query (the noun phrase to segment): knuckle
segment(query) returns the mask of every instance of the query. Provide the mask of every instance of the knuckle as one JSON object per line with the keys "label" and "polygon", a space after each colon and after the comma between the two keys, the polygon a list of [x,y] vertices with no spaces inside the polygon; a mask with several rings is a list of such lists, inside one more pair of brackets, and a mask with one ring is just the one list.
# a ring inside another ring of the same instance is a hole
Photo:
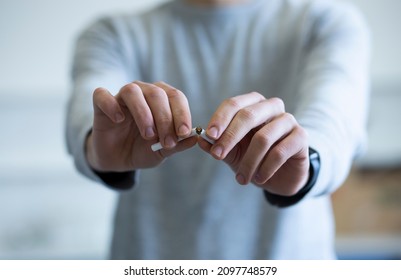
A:
{"label": "knuckle", "polygon": [[138,126],[145,125],[151,125],[153,121],[152,115],[144,108],[142,108],[138,107],[137,109],[136,107],[136,112],[135,116],[133,116]]}
{"label": "knuckle", "polygon": [[270,101],[274,103],[279,109],[279,111],[284,112],[285,110],[285,106],[284,102],[281,98],[275,97],[271,98]]}
{"label": "knuckle", "polygon": [[236,138],[236,133],[233,129],[227,128],[221,136],[219,140],[219,142],[223,147],[227,148],[232,145],[232,143]]}
{"label": "knuckle", "polygon": [[162,88],[152,85],[149,86],[150,91],[147,93],[147,97],[154,98],[159,98],[166,95],[166,93]]}
{"label": "knuckle", "polygon": [[138,85],[134,83],[128,83],[130,84],[125,84],[127,85],[123,86],[122,91],[126,91],[133,92],[139,90],[141,90],[139,85]]}
{"label": "knuckle", "polygon": [[272,155],[273,160],[279,162],[284,162],[286,158],[286,148],[281,145],[277,145],[273,150],[271,153]]}
{"label": "knuckle", "polygon": [[297,125],[294,129],[294,133],[299,136],[299,137],[303,139],[307,139],[308,135],[305,129],[299,125]]}
{"label": "knuckle", "polygon": [[167,94],[168,94],[168,97],[172,99],[176,98],[180,98],[184,97],[183,91],[182,93],[180,90],[174,88],[170,90],[169,90]]}
{"label": "knuckle", "polygon": [[268,136],[265,134],[259,131],[254,135],[254,140],[256,145],[263,148],[269,148],[271,144],[270,145],[270,140]]}
{"label": "knuckle", "polygon": [[236,132],[231,129],[227,129],[224,133],[224,138],[229,140],[230,142],[233,139],[235,139],[236,133]]}
{"label": "knuckle", "polygon": [[155,85],[162,85],[166,86],[167,84],[163,81],[158,81],[153,84]]}
{"label": "knuckle", "polygon": [[133,83],[128,83],[130,84],[125,85],[120,89],[120,93],[124,96],[126,96],[138,91],[141,91],[140,87],[138,85]]}
{"label": "knuckle", "polygon": [[297,124],[297,122],[294,116],[291,114],[287,112],[283,113],[283,118],[290,122],[292,124]]}
{"label": "knuckle", "polygon": [[177,108],[179,109],[175,109],[174,112],[174,117],[179,117],[179,118],[187,115],[187,111],[181,108]]}
{"label": "knuckle", "polygon": [[238,99],[236,97],[233,97],[226,99],[223,101],[224,105],[225,105],[234,109],[238,109],[237,110],[241,107],[240,106]]}
{"label": "knuckle", "polygon": [[255,91],[251,92],[251,94],[253,94],[257,96],[257,99],[258,97],[261,101],[266,99],[266,97],[260,93]]}
{"label": "knuckle", "polygon": [[164,127],[168,127],[172,122],[172,120],[171,116],[167,114],[162,114],[164,115],[159,116],[157,120],[159,124],[160,124]]}
{"label": "knuckle", "polygon": [[220,112],[219,112],[214,115],[214,119],[213,123],[217,126],[219,126],[220,123],[230,123],[230,121],[231,121],[227,115]]}
{"label": "knuckle", "polygon": [[295,134],[297,138],[297,142],[301,145],[306,146],[304,147],[308,146],[308,137],[309,137],[307,132],[303,127],[299,126],[297,126],[294,130],[294,134]]}
{"label": "knuckle", "polygon": [[246,108],[241,109],[237,114],[240,119],[246,121],[251,121],[255,120],[257,116],[255,110],[251,109],[253,108],[246,107]]}

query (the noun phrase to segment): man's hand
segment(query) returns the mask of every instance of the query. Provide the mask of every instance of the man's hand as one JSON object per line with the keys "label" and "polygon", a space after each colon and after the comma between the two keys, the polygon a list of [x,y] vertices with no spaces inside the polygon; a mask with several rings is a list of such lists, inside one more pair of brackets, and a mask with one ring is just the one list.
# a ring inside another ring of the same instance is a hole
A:
{"label": "man's hand", "polygon": [[266,99],[258,93],[253,92],[225,100],[218,108],[209,122],[206,132],[209,137],[216,140],[213,146],[203,139],[199,138],[200,147],[217,159],[225,161],[236,174],[236,179],[239,183],[244,185],[251,182],[274,194],[290,196],[298,192],[307,183],[309,172],[308,139],[306,131],[300,126],[292,115],[285,112],[284,103],[278,98]]}
{"label": "man's hand", "polygon": [[[136,169],[153,167],[159,164],[169,155],[190,148],[196,144],[196,137],[192,137],[178,143],[178,137],[184,137],[189,135],[192,127],[191,116],[187,99],[183,93],[169,85],[161,82],[153,84],[141,82],[134,82],[123,86],[116,96],[111,95],[105,88],[97,88],[93,94],[94,118],[93,128],[86,141],[86,154],[89,164],[94,170],[106,172],[116,172],[131,171]],[[157,152],[151,151],[151,145],[160,141],[164,149]]]}

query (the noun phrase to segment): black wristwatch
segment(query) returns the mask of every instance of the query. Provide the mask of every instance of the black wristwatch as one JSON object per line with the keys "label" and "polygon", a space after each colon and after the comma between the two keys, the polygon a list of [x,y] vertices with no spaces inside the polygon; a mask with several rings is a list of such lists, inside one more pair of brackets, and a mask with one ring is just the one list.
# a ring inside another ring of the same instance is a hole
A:
{"label": "black wristwatch", "polygon": [[309,160],[310,164],[309,173],[309,178],[306,184],[299,192],[292,196],[283,196],[270,193],[264,189],[264,194],[268,202],[273,205],[279,207],[287,207],[295,204],[301,200],[312,188],[315,184],[317,180],[320,169],[320,158],[319,153],[315,150],[309,147]]}

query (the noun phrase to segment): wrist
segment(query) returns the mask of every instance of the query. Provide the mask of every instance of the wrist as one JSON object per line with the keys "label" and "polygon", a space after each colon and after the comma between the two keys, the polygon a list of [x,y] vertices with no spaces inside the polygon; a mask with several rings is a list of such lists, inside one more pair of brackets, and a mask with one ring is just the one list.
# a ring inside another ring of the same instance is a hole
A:
{"label": "wrist", "polygon": [[105,184],[110,186],[116,189],[123,190],[127,190],[131,188],[135,183],[135,171],[117,172],[109,172],[102,170],[101,166],[97,159],[97,155],[94,148],[93,141],[92,131],[87,134],[85,145],[85,154],[86,160],[89,166],[94,172]]}
{"label": "wrist", "polygon": [[315,150],[309,147],[309,176],[307,176],[306,182],[302,188],[294,195],[290,196],[283,196],[270,193],[265,189],[264,194],[268,202],[275,206],[282,207],[286,207],[291,206],[297,203],[305,197],[316,183],[319,174],[320,168],[320,158],[319,153]]}
{"label": "wrist", "polygon": [[86,138],[85,145],[85,154],[86,160],[90,168],[97,171],[101,171],[100,170],[98,163],[96,159],[96,154],[94,150],[93,141],[92,131],[90,131],[87,136]]}

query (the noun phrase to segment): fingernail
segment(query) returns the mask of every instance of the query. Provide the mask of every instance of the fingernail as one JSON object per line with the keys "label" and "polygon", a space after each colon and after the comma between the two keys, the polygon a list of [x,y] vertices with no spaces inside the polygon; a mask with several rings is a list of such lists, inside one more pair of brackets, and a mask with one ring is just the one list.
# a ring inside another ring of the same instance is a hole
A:
{"label": "fingernail", "polygon": [[166,147],[169,148],[173,148],[176,144],[172,136],[168,136],[166,137],[164,142]]}
{"label": "fingernail", "polygon": [[254,177],[255,182],[259,184],[262,184],[263,182],[260,174],[258,172]]}
{"label": "fingernail", "polygon": [[152,127],[147,127],[149,128],[146,128],[145,132],[145,136],[148,138],[151,138],[155,136],[155,133]]}
{"label": "fingernail", "polygon": [[217,139],[218,137],[218,132],[217,128],[213,126],[214,127],[209,128],[207,131],[207,135],[214,139]]}
{"label": "fingernail", "polygon": [[116,113],[115,116],[115,121],[118,123],[122,122],[124,119],[124,118],[123,114],[119,113]]}
{"label": "fingernail", "polygon": [[223,148],[219,145],[215,147],[214,147],[212,151],[215,156],[219,158],[221,158],[223,153]]}
{"label": "fingernail", "polygon": [[181,125],[178,130],[179,137],[180,136],[186,136],[189,132],[189,128],[185,125]]}
{"label": "fingernail", "polygon": [[242,174],[238,173],[236,176],[236,179],[239,184],[244,185],[246,184],[246,182],[245,178]]}

